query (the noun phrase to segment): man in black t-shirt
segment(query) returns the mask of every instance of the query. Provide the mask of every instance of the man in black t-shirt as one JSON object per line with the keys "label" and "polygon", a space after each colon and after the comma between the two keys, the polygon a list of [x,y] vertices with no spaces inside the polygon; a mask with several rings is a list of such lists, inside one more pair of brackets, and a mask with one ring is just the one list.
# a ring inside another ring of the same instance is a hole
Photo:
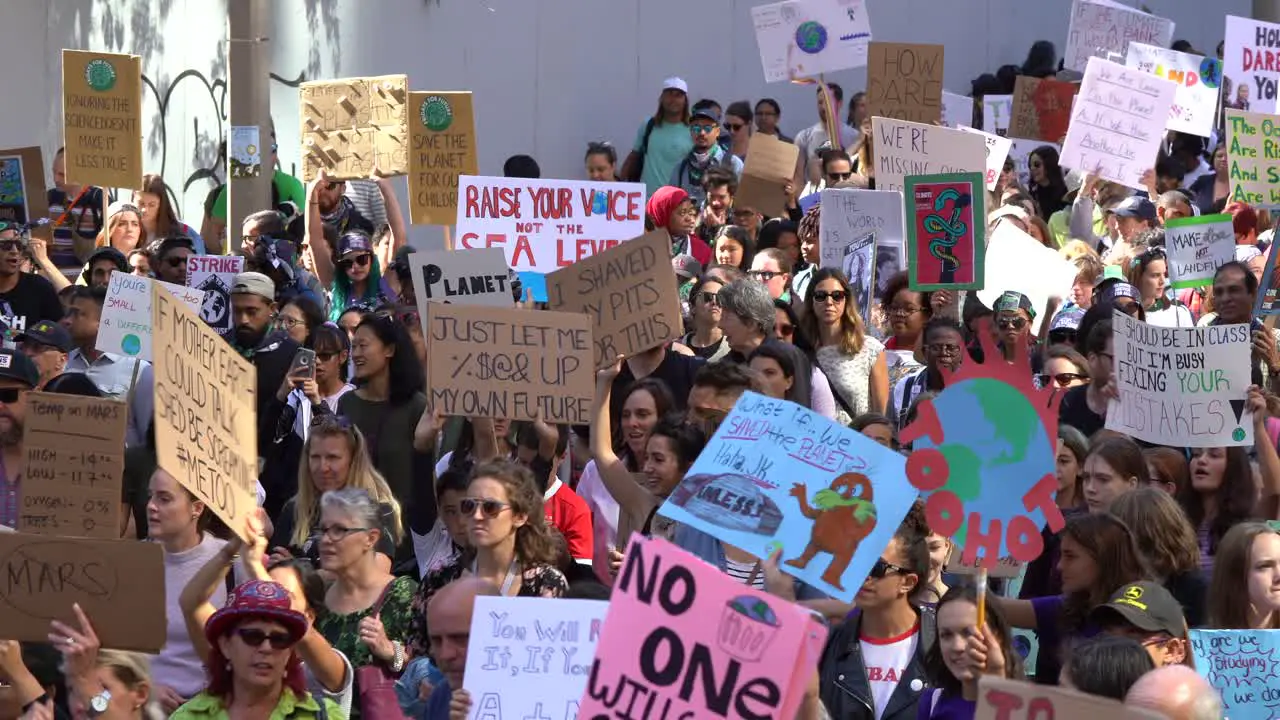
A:
{"label": "man in black t-shirt", "polygon": [[10,333],[21,333],[41,320],[59,321],[64,313],[55,290],[49,281],[36,275],[20,272],[26,242],[18,227],[8,223],[0,222],[0,321]]}

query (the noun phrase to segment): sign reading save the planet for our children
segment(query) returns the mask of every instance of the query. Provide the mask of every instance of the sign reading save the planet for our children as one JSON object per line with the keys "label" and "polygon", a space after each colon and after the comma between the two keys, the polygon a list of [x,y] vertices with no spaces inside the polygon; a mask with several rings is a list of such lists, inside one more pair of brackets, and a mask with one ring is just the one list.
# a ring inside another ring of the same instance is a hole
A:
{"label": "sign reading save the planet for our children", "polygon": [[906,482],[904,456],[799,405],[749,392],[738,401],[681,482],[660,509],[659,514],[764,559],[781,549],[781,569],[835,598],[850,602],[912,505],[918,493]]}
{"label": "sign reading save the planet for our children", "polygon": [[1280,630],[1190,630],[1189,637],[1195,670],[1221,694],[1224,716],[1233,720],[1268,720],[1277,716],[1277,710],[1280,706]]}
{"label": "sign reading save the planet for our children", "polygon": [[1120,397],[1110,401],[1106,417],[1106,427],[1154,444],[1180,447],[1252,446],[1253,442],[1253,419],[1246,406],[1248,388],[1251,384],[1251,333],[1249,324],[1216,325],[1192,328],[1157,327],[1137,320],[1117,310],[1113,314],[1114,376]]}
{"label": "sign reading save the planet for our children", "polygon": [[196,313],[201,313],[204,293],[197,289],[136,276],[113,270],[110,281],[101,317],[95,350],[103,352],[152,361],[152,284],[158,284]]}
{"label": "sign reading save the planet for our children", "polygon": [[1005,557],[1028,563],[1043,551],[1041,529],[1046,525],[1056,533],[1065,522],[1055,502],[1058,410],[1059,394],[1035,388],[1024,348],[1012,363],[1006,363],[990,337],[990,326],[978,330],[988,363],[966,362],[946,379],[946,390],[918,407],[917,419],[901,431],[901,441],[913,443],[913,451],[906,463],[906,474],[912,486],[927,494],[926,509],[929,525],[935,532],[953,538],[963,549],[962,562],[992,569]]}

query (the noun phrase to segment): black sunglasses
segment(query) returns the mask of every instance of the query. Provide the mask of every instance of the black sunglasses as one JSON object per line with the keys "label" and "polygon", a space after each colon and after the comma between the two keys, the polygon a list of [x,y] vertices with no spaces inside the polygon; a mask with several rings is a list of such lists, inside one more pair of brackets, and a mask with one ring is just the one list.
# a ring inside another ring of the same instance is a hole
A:
{"label": "black sunglasses", "polygon": [[11,240],[0,241],[0,252],[13,252],[22,250],[25,244],[20,240]]}
{"label": "black sunglasses", "polygon": [[842,290],[828,291],[818,290],[813,292],[813,298],[815,303],[823,303],[829,300],[837,303],[845,301],[847,297],[847,293]]}
{"label": "black sunglasses", "polygon": [[1019,330],[1026,326],[1028,322],[1024,317],[1017,317],[1009,318],[998,318],[996,322],[998,328],[1002,330],[1012,329]]}
{"label": "black sunglasses", "polygon": [[291,647],[294,643],[294,639],[290,634],[283,632],[268,632],[254,628],[239,628],[234,632],[247,646],[254,648],[260,648],[264,641],[269,642],[271,647],[276,650],[281,650]]}
{"label": "black sunglasses", "polygon": [[1088,380],[1089,376],[1077,373],[1061,373],[1052,375],[1043,373],[1037,375],[1042,387],[1047,386],[1051,380],[1060,387],[1065,387],[1072,382],[1076,380]]}
{"label": "black sunglasses", "polygon": [[702,291],[699,294],[699,298],[704,304],[719,305],[718,296],[718,292]]}
{"label": "black sunglasses", "polygon": [[874,563],[869,573],[870,577],[877,579],[881,579],[891,573],[902,575],[911,574],[906,568],[890,563],[881,558]]}
{"label": "black sunglasses", "polygon": [[339,262],[338,266],[343,269],[349,269],[354,264],[363,267],[369,265],[372,260],[372,255],[367,253],[358,255],[353,258],[344,259]]}
{"label": "black sunglasses", "polygon": [[510,504],[495,500],[478,498],[464,498],[459,503],[459,509],[465,517],[472,517],[478,508],[486,518],[495,518],[502,513],[502,511],[510,507]]}
{"label": "black sunglasses", "polygon": [[0,403],[7,404],[11,404],[15,403],[23,396],[24,390],[17,388],[6,388],[4,389],[0,389]]}
{"label": "black sunglasses", "polygon": [[827,173],[827,177],[831,180],[838,182],[848,181],[853,175],[852,171],[847,173]]}

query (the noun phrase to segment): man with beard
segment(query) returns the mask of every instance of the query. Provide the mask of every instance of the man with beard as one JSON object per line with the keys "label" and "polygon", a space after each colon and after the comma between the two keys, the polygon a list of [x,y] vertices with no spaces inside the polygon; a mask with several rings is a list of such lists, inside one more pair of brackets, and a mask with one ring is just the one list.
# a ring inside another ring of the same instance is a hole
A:
{"label": "man with beard", "polygon": [[360,230],[372,236],[376,230],[372,223],[359,212],[350,198],[345,195],[345,180],[330,178],[321,168],[319,180],[316,184],[316,189],[311,199],[317,206],[324,224],[333,228],[340,236],[352,230]]}
{"label": "man with beard", "polygon": [[150,246],[152,257],[152,269],[157,279],[174,284],[186,286],[187,282],[187,273],[188,259],[197,254],[192,239],[185,236],[170,236],[157,241]]}
{"label": "man with beard", "polygon": [[36,384],[38,373],[33,363],[24,354],[3,348],[0,352],[0,525],[16,529],[20,511],[20,470],[24,461],[22,445],[26,395]]}
{"label": "man with beard", "polygon": [[101,315],[107,292],[105,287],[76,286],[71,292],[66,313],[61,323],[69,332],[74,346],[68,354],[64,372],[84,374],[97,385],[104,395],[116,399],[130,397],[130,387],[134,386],[128,410],[128,422],[126,434],[126,447],[145,445],[154,407],[154,380],[151,364],[143,360],[99,351],[96,347]]}
{"label": "man with beard", "polygon": [[7,221],[0,221],[0,322],[12,333],[20,333],[41,320],[50,320],[56,322],[62,318],[62,306],[53,285],[43,277],[20,271],[26,242],[20,226]]}

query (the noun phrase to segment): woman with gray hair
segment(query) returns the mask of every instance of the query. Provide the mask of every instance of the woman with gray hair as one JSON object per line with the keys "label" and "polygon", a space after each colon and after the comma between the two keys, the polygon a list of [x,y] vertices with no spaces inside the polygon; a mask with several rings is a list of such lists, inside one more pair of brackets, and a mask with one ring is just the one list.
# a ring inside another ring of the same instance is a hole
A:
{"label": "woman with gray hair", "polygon": [[[388,676],[402,672],[406,660],[405,641],[409,633],[412,600],[418,584],[408,577],[393,577],[377,559],[376,547],[385,530],[382,525],[379,503],[364,490],[349,488],[327,492],[321,497],[320,560],[322,570],[332,575],[334,579],[325,596],[326,613],[316,620],[315,627],[334,648],[345,654],[357,672],[355,695],[360,696],[359,669],[368,666],[380,666]],[[360,718],[359,706],[353,704],[351,718]]]}

